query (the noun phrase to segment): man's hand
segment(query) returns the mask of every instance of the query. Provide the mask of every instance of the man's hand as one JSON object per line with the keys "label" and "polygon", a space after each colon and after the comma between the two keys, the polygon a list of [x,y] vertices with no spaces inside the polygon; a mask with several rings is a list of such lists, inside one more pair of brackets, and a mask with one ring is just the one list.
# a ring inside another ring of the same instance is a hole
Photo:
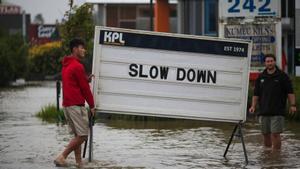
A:
{"label": "man's hand", "polygon": [[253,96],[252,99],[252,103],[250,109],[249,107],[249,112],[252,114],[254,114],[256,109],[256,107],[259,97],[257,96]]}
{"label": "man's hand", "polygon": [[92,117],[95,117],[95,108],[92,108],[90,109]]}
{"label": "man's hand", "polygon": [[296,106],[290,106],[289,111],[290,114],[293,115],[297,112],[297,110]]}
{"label": "man's hand", "polygon": [[251,106],[249,109],[249,111],[252,115],[255,111],[255,106]]}
{"label": "man's hand", "polygon": [[91,82],[93,80],[91,79],[95,77],[94,74],[90,74],[92,75],[89,75],[88,80],[88,82]]}

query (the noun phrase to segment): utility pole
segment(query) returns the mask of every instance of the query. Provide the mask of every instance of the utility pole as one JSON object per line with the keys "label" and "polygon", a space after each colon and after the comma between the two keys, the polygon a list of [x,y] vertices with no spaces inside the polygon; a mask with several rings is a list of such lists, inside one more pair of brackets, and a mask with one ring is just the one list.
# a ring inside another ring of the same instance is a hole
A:
{"label": "utility pole", "polygon": [[150,0],[150,4],[149,8],[151,9],[149,9],[150,15],[150,30],[153,31],[153,16],[154,18],[153,13],[153,0]]}

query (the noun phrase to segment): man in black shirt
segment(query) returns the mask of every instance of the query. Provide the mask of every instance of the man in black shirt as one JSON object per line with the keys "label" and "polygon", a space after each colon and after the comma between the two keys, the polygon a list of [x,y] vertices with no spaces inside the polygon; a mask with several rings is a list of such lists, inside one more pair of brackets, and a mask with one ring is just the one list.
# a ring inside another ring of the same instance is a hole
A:
{"label": "man in black shirt", "polygon": [[275,55],[269,54],[265,56],[265,69],[259,76],[255,82],[254,94],[252,100],[252,104],[249,110],[250,113],[254,113],[258,102],[259,106],[259,119],[261,126],[262,132],[264,139],[264,145],[267,147],[271,147],[275,150],[281,148],[281,138],[279,134],[283,132],[284,124],[284,119],[286,108],[286,101],[288,97],[290,109],[289,110],[290,113],[296,113],[296,108],[295,95],[294,95],[291,81],[286,73],[278,69],[276,65],[276,60]]}

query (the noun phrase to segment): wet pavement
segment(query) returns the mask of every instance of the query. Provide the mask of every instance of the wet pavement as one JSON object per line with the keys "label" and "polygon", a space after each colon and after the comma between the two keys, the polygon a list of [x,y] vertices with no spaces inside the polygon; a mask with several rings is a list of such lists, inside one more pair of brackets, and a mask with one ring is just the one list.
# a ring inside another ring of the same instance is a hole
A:
{"label": "wet pavement", "polygon": [[[300,123],[294,123],[288,122],[286,126],[286,130],[282,136],[283,143],[281,152],[273,152],[269,149],[263,148],[258,125],[254,122],[247,122],[243,131],[249,160],[249,164],[245,166],[242,146],[239,139],[235,139],[227,155],[227,161],[222,157],[234,126],[233,124],[228,123],[182,120],[136,121],[117,120],[99,119],[94,127],[94,161],[86,165],[87,168],[190,168],[284,168],[300,168]],[[6,169],[27,168],[56,168],[53,163],[53,159],[64,147],[72,136],[68,134],[68,130],[67,126],[60,124],[52,124],[42,121],[34,116],[45,105],[55,102],[55,82],[44,82],[39,86],[32,86],[20,88],[4,89],[0,90],[0,168]],[[75,168],[73,153],[68,160],[69,164],[69,168]]]}

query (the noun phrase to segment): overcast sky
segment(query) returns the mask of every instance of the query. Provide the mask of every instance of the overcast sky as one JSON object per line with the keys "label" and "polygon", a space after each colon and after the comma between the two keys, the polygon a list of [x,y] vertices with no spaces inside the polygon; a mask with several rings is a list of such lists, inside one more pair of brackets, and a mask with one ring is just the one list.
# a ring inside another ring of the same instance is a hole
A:
{"label": "overcast sky", "polygon": [[[31,22],[33,22],[35,16],[39,13],[41,13],[44,19],[46,25],[47,24],[54,24],[56,20],[61,21],[65,13],[69,8],[68,4],[70,0],[2,0],[2,2],[6,2],[18,5],[22,7],[22,10],[25,10],[26,12],[31,14]],[[86,0],[74,0],[74,5],[78,5],[78,6],[82,5],[85,1]]]}

